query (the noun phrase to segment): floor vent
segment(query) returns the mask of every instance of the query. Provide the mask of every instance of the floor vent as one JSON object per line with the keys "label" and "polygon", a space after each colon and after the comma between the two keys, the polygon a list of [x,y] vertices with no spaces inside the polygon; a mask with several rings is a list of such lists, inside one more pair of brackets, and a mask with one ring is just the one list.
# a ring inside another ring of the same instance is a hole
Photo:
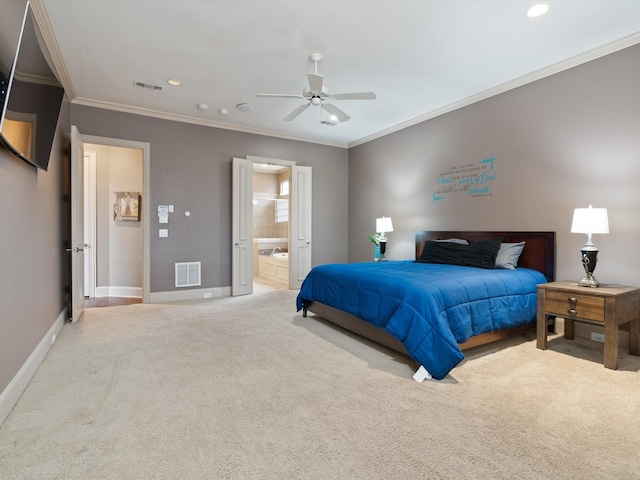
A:
{"label": "floor vent", "polygon": [[163,88],[162,86],[143,82],[139,81],[134,81],[133,83],[134,87],[139,88],[150,90],[158,92],[162,92]]}
{"label": "floor vent", "polygon": [[182,287],[201,286],[201,262],[186,262],[184,263],[175,263],[175,287]]}

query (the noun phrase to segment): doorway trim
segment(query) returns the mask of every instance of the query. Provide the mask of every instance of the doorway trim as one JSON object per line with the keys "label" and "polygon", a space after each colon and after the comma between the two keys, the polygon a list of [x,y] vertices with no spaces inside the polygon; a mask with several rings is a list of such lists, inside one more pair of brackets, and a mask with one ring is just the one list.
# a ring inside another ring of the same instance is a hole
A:
{"label": "doorway trim", "polygon": [[143,169],[142,176],[142,195],[141,216],[143,243],[143,271],[142,294],[142,302],[146,304],[150,302],[150,203],[150,143],[144,142],[89,135],[82,134],[84,143],[141,150],[142,152]]}
{"label": "doorway trim", "polygon": [[85,297],[95,297],[96,291],[96,226],[95,222],[96,214],[96,160],[97,156],[95,151],[89,151],[85,150],[83,155],[84,165],[84,216],[85,220],[84,224],[85,254],[85,272],[84,281],[85,285],[84,292]]}
{"label": "doorway trim", "polygon": [[255,156],[247,155],[245,159],[254,163],[263,163],[268,164],[279,165],[287,167],[291,167],[296,165],[295,161],[286,160],[271,158]]}

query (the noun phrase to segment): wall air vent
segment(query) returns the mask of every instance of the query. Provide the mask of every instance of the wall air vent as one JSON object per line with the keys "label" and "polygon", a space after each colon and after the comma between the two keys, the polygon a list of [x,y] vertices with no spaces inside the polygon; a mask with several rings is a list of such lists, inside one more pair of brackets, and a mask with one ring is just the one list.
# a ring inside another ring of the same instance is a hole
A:
{"label": "wall air vent", "polygon": [[149,90],[158,92],[162,92],[163,88],[162,86],[152,84],[139,81],[134,81],[133,83],[134,87]]}
{"label": "wall air vent", "polygon": [[183,263],[175,263],[175,287],[182,287],[201,286],[201,262],[185,262]]}

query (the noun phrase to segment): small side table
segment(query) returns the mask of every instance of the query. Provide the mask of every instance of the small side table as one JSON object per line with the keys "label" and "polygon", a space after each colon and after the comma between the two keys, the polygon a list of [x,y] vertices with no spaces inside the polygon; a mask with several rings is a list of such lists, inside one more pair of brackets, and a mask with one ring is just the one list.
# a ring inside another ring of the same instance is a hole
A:
{"label": "small side table", "polygon": [[569,339],[574,339],[574,321],[603,325],[605,338],[604,347],[604,367],[612,369],[617,369],[618,353],[618,340],[617,336],[618,326],[626,323],[630,323],[629,346],[629,354],[640,355],[640,288],[636,287],[616,286],[605,286],[596,288],[582,287],[575,282],[562,281],[537,285],[537,348],[545,350],[547,346],[547,330],[548,318],[558,316],[564,318],[565,329],[564,338]]}

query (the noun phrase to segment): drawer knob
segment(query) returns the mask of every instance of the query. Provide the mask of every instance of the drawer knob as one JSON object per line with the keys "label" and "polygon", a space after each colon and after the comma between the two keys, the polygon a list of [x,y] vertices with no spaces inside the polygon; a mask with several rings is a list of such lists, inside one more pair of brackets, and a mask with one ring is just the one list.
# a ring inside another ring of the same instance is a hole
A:
{"label": "drawer knob", "polygon": [[569,297],[568,300],[571,303],[577,303],[577,298],[573,297]]}
{"label": "drawer knob", "polygon": [[573,315],[577,314],[577,311],[574,309],[570,309],[567,311],[569,314],[573,314]]}

